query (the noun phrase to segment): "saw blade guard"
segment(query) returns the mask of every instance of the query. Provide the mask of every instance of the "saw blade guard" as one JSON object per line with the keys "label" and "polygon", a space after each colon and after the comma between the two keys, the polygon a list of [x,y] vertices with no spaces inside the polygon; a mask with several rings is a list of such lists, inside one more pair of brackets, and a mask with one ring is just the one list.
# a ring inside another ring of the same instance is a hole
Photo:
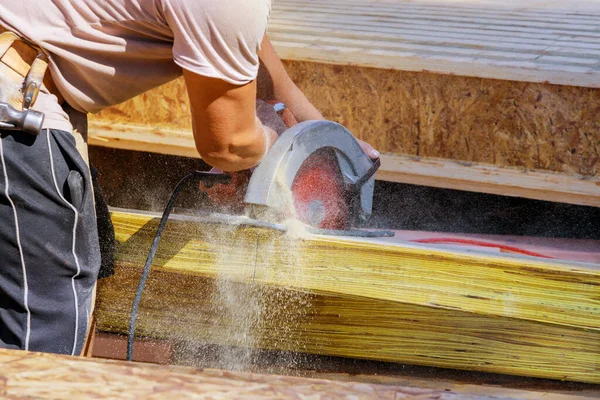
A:
{"label": "saw blade guard", "polygon": [[[346,190],[349,211],[357,222],[366,220],[371,216],[375,180],[374,174],[379,165],[379,160],[374,161],[364,152],[351,132],[341,125],[331,121],[304,121],[283,132],[262,161],[254,170],[245,195],[245,202],[253,214],[263,216],[268,209],[285,213],[293,200],[291,190],[294,180],[305,161],[315,154],[325,151],[333,154],[333,159],[337,164],[336,179],[342,179]],[[311,188],[318,192],[320,188]]]}

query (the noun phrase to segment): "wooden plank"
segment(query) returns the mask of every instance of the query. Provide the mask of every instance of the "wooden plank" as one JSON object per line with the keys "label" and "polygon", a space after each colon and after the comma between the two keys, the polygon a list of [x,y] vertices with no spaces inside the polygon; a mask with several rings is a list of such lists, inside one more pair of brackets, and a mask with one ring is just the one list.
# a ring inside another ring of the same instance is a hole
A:
{"label": "wooden plank", "polygon": [[[298,2],[280,2],[274,3],[269,33],[281,58],[297,61],[308,61],[412,71],[428,71],[478,77],[534,82],[541,82],[599,88],[600,78],[600,58],[597,53],[600,21],[600,6],[578,1],[570,11],[555,3],[540,5],[531,2],[498,4],[431,3],[406,1],[367,3],[358,0],[326,3],[305,0]],[[535,57],[528,63],[508,62],[524,52]],[[407,43],[416,47],[413,52],[391,51],[385,47],[401,48]],[[465,48],[477,50],[477,57],[462,57]],[[437,51],[432,48],[444,46],[444,51]]]}
{"label": "wooden plank", "polygon": [[[562,25],[557,21],[540,24],[529,21],[522,22],[516,21],[509,21],[505,24],[497,24],[494,19],[489,19],[474,21],[461,18],[445,18],[430,14],[416,15],[402,11],[398,13],[387,13],[383,10],[375,9],[371,7],[369,11],[347,9],[343,11],[332,9],[321,10],[317,9],[292,12],[281,11],[275,14],[274,22],[279,24],[283,19],[299,23],[310,24],[316,28],[326,28],[331,26],[324,21],[328,17],[333,23],[345,20],[352,23],[341,28],[352,33],[354,24],[365,27],[371,27],[370,31],[375,33],[380,31],[381,25],[377,25],[376,21],[383,23],[385,27],[406,28],[412,28],[414,34],[425,34],[430,31],[432,38],[441,29],[449,33],[455,33],[449,37],[477,40],[481,40],[494,35],[498,41],[515,42],[510,33],[523,36],[525,32],[537,34],[527,38],[523,37],[522,44],[549,44],[552,40],[576,41],[585,41],[593,43],[593,38],[598,37],[597,20],[591,25],[580,24]],[[485,50],[495,45],[492,41],[482,42],[482,49]],[[440,24],[428,31],[423,25],[427,24]],[[465,30],[472,30],[471,34],[465,34]]]}
{"label": "wooden plank", "polygon": [[[394,155],[382,155],[382,166],[377,175],[377,179],[388,181],[479,192],[591,206],[600,206],[600,178],[584,178],[563,174],[528,171],[444,160],[436,160]],[[100,121],[91,121],[89,143],[92,145],[199,158],[191,132],[125,124],[107,124]]]}
{"label": "wooden plank", "polygon": [[88,144],[94,146],[98,146],[128,150],[149,152],[195,158],[200,158],[198,151],[196,149],[192,131],[165,128],[165,127],[148,126],[131,124],[114,124],[92,119],[89,125],[89,131]]}
{"label": "wooden plank", "polygon": [[[542,56],[551,47],[551,55],[571,54],[576,53],[580,56],[598,62],[597,52],[583,53],[581,48],[593,50],[598,50],[599,46],[597,42],[598,37],[593,36],[565,42],[563,34],[538,34],[527,32],[509,32],[513,35],[506,38],[506,32],[491,31],[483,28],[456,28],[440,26],[430,28],[426,25],[407,20],[401,23],[380,21],[379,19],[357,21],[350,26],[347,21],[339,17],[319,16],[308,21],[302,19],[282,18],[270,24],[270,32],[290,32],[303,30],[302,34],[309,34],[315,39],[326,40],[332,36],[338,36],[371,41],[370,46],[376,46],[388,42],[395,42],[399,45],[411,43],[417,48],[428,50],[427,46],[435,45],[435,40],[441,40],[447,46],[429,49],[436,52],[442,49],[448,53],[457,53],[471,47],[483,56],[496,52],[501,52],[506,59],[527,51],[530,56]],[[454,39],[470,40],[470,46],[454,46]],[[315,26],[315,21],[323,21],[323,26]],[[537,49],[545,49],[543,54],[532,51]],[[497,43],[504,45],[499,48]],[[373,27],[376,22],[377,26]]]}
{"label": "wooden plank", "polygon": [[[491,12],[510,9],[512,10],[527,11],[539,13],[551,14],[557,11],[562,11],[568,15],[572,14],[577,15],[598,12],[598,6],[596,0],[574,0],[567,3],[561,0],[527,0],[523,1],[515,0],[487,0],[483,2],[474,3],[477,9],[487,10]],[[415,2],[420,5],[427,4],[422,7],[431,7],[433,8],[450,4],[458,9],[469,10],[474,10],[473,2],[458,0],[433,0],[426,2]],[[397,4],[398,0],[367,0],[362,4],[381,5],[393,5]],[[293,0],[282,0],[282,2],[290,3]],[[338,0],[333,2],[341,3],[344,0]]]}
{"label": "wooden plank", "polygon": [[282,59],[300,60],[340,65],[349,65],[409,71],[428,71],[437,73],[529,82],[546,82],[554,84],[600,88],[600,80],[598,74],[590,68],[565,67],[556,71],[536,65],[529,65],[515,62],[507,63],[491,59],[478,59],[474,57],[446,57],[436,54],[424,56],[409,53],[401,54],[384,50],[378,50],[366,49],[362,46],[312,46],[305,43],[292,41],[285,37],[281,39],[275,36],[272,41]]}
{"label": "wooden plank", "polygon": [[597,19],[600,14],[600,9],[597,4],[588,10],[576,12],[574,7],[568,10],[557,8],[546,11],[527,7],[530,0],[518,5],[504,4],[500,7],[489,8],[484,6],[489,2],[468,5],[452,2],[434,4],[423,1],[397,1],[393,3],[383,3],[371,4],[355,1],[333,1],[325,3],[308,0],[302,0],[296,2],[282,1],[274,8],[273,13],[285,12],[292,14],[299,14],[308,12],[340,14],[374,16],[390,16],[394,17],[405,15],[423,19],[434,18],[447,19],[454,18],[466,25],[481,23],[481,19],[488,25],[505,25],[514,26],[525,25],[529,23],[553,23],[554,28],[576,30],[583,28],[594,28],[597,24]]}
{"label": "wooden plank", "polygon": [[[256,229],[236,229],[203,223],[191,217],[180,217],[168,224],[141,307],[137,334],[150,337],[183,339],[225,345],[294,351],[498,373],[600,383],[600,301],[597,296],[600,279],[600,267],[596,265],[499,256],[476,253],[457,253],[425,246],[401,245],[383,239],[359,241],[317,236],[299,240]],[[100,330],[121,333],[127,331],[131,303],[139,274],[157,223],[152,216],[115,212],[113,217],[119,242],[116,276],[102,281],[99,291],[98,324]]]}
{"label": "wooden plank", "polygon": [[[577,0],[569,2],[566,6],[562,1],[531,0],[519,1],[514,0],[508,1],[498,1],[488,0],[475,4],[471,2],[457,1],[445,1],[417,1],[400,3],[403,9],[423,11],[427,13],[461,13],[457,15],[484,15],[498,18],[509,17],[515,18],[522,17],[538,18],[540,17],[573,18],[577,21],[593,19],[600,14],[597,3],[593,0]],[[372,1],[354,2],[342,0],[334,0],[326,3],[347,8],[371,7],[371,9],[390,11],[398,10],[400,2],[396,0],[386,1]],[[300,9],[305,9],[309,6],[318,6],[324,3],[311,0],[302,0],[298,1],[288,0],[281,0],[280,5],[296,6]]]}
{"label": "wooden plank", "polygon": [[382,167],[376,178],[381,180],[429,186],[442,188],[463,190],[534,199],[600,207],[600,178],[588,178],[571,176],[564,174],[530,171],[513,168],[504,168],[445,160],[439,160],[397,156],[382,155]]}
{"label": "wooden plank", "polygon": [[[308,398],[315,399],[406,399],[421,400],[498,399],[480,394],[472,394],[451,390],[443,390],[349,382],[258,374],[135,363],[64,356],[0,349],[0,397],[12,399],[95,399],[99,398],[138,399],[196,399],[200,398],[221,399],[247,398],[260,399]],[[518,396],[513,398],[525,398],[529,392],[523,391],[505,391]]]}
{"label": "wooden plank", "polygon": [[549,14],[542,15],[538,12],[507,12],[499,9],[494,12],[479,12],[477,6],[465,9],[466,8],[457,8],[452,4],[430,8],[410,7],[414,2],[399,1],[393,7],[378,5],[361,5],[357,2],[346,2],[342,3],[336,2],[318,3],[306,2],[298,2],[293,5],[287,5],[283,2],[273,9],[276,14],[287,13],[300,16],[311,12],[318,14],[345,15],[349,18],[372,17],[388,17],[392,18],[406,16],[426,20],[459,22],[465,25],[519,26],[531,26],[539,29],[556,30],[567,30],[574,33],[589,32],[594,32],[597,27],[597,19],[600,13],[584,15],[582,19],[579,15]]}
{"label": "wooden plank", "polygon": [[[309,33],[314,36],[323,36],[327,38],[331,35],[337,35],[359,39],[372,39],[372,46],[376,46],[381,42],[395,42],[399,44],[411,42],[402,38],[411,38],[424,39],[419,43],[412,44],[416,47],[431,45],[433,43],[426,43],[428,38],[434,38],[442,35],[452,37],[462,37],[473,38],[476,34],[480,39],[491,40],[497,40],[508,43],[517,43],[520,38],[522,46],[526,35],[537,36],[529,32],[515,35],[514,37],[506,38],[498,33],[474,28],[468,29],[462,28],[458,29],[439,27],[428,29],[426,25],[418,25],[408,20],[401,25],[394,22],[379,21],[376,29],[372,26],[375,21],[370,20],[357,22],[350,29],[345,19],[333,17],[327,21],[327,27],[316,27],[314,22],[289,18],[281,18],[270,24],[270,32],[285,32],[284,29],[297,30],[304,28],[303,34]],[[548,46],[553,44],[562,37],[558,34],[552,35],[540,35],[538,43],[532,43]],[[445,46],[431,49],[432,50],[443,50],[450,53],[463,51],[465,47],[449,47]],[[515,46],[512,52],[502,52],[506,56],[519,53],[521,46]],[[320,16],[316,19],[325,22],[326,16]],[[483,49],[475,47],[479,53],[484,53]],[[558,52],[561,46],[556,46]],[[412,35],[410,36],[398,36],[400,35]],[[532,52],[531,56],[537,55]]]}

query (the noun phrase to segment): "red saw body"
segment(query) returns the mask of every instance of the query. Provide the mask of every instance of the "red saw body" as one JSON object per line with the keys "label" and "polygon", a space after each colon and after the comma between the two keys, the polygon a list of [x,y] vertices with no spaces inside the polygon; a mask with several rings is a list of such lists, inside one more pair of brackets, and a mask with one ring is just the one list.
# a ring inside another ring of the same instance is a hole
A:
{"label": "red saw body", "polygon": [[350,208],[348,202],[349,195],[339,167],[334,156],[326,151],[321,151],[314,154],[304,162],[298,171],[291,188],[293,202],[297,218],[302,222],[317,228],[340,230],[348,228],[350,221]]}

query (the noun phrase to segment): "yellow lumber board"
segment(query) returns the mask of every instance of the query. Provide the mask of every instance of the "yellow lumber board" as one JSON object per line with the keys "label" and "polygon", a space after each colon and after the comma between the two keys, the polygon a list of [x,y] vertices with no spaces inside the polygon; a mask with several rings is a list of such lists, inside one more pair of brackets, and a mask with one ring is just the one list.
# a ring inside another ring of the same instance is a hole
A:
{"label": "yellow lumber board", "polygon": [[[244,345],[235,333],[236,317],[251,309],[225,313],[219,299],[214,294],[216,277],[232,283],[234,292],[248,294],[249,302],[268,312],[263,321],[252,324],[253,346],[271,349],[302,351],[311,353],[382,360],[452,368],[600,383],[600,301],[597,295],[600,284],[600,269],[590,265],[565,264],[531,259],[455,253],[419,246],[405,246],[377,241],[354,241],[317,237],[298,242],[254,229],[215,230],[210,225],[188,221],[170,221],[155,263],[140,315],[138,334],[154,337],[206,341],[219,344]],[[113,219],[121,246],[117,258],[117,276],[103,281],[99,291],[98,320],[100,329],[112,332],[126,332],[133,293],[157,221],[150,216],[113,212]]]}
{"label": "yellow lumber board", "polygon": [[367,3],[359,0],[323,2],[308,0],[294,1],[284,0],[274,4],[269,29],[269,34],[280,56],[288,60],[318,62],[413,71],[423,70],[469,76],[600,88],[600,47],[599,43],[600,5],[584,1],[569,2],[569,9],[556,2],[540,4],[536,2],[483,3],[403,1]]}
{"label": "yellow lumber board", "polygon": [[[261,399],[305,398],[318,399],[417,399],[421,400],[449,398],[456,399],[475,399],[468,392],[457,390],[432,389],[393,385],[385,385],[270,375],[170,366],[162,366],[147,364],[64,356],[0,349],[0,397],[12,399],[132,399],[196,399],[200,398],[219,399],[240,399],[244,398]],[[513,390],[507,390],[502,394],[519,396],[509,398],[521,398],[535,393]],[[490,399],[479,391],[475,398]]]}
{"label": "yellow lumber board", "polygon": [[[157,270],[152,273],[142,303],[136,332],[139,336],[240,347],[247,347],[393,362],[475,371],[599,383],[598,368],[600,334],[595,332],[510,318],[486,316],[445,309],[356,297],[307,294],[303,292],[272,290],[268,288],[229,283],[229,289],[244,299],[237,304],[241,309],[232,312],[216,290],[214,280],[171,271]],[[118,264],[117,275],[101,283],[98,310],[98,330],[123,334],[127,332],[132,300],[141,268]],[[247,321],[239,319],[256,308],[260,309],[261,318],[244,327]]]}
{"label": "yellow lumber board", "polygon": [[[517,318],[589,329],[600,330],[600,298],[598,292],[600,285],[600,265],[573,262],[564,262],[526,257],[516,257],[467,252],[463,253],[432,247],[407,244],[386,243],[385,239],[369,240],[350,240],[316,235],[309,240],[293,240],[294,252],[290,254],[290,241],[285,237],[272,237],[269,231],[244,228],[223,231],[210,224],[188,220],[173,220],[163,234],[163,250],[156,258],[155,265],[164,268],[174,268],[182,272],[212,277],[225,272],[229,278],[244,281],[248,280],[276,286],[294,287],[294,282],[303,282],[297,289],[402,302],[493,315]],[[118,254],[118,262],[142,265],[157,225],[156,216],[116,211],[112,213],[118,240],[123,243]],[[227,265],[218,266],[222,251],[227,251]]]}
{"label": "yellow lumber board", "polygon": [[[487,193],[590,206],[600,206],[600,177],[584,178],[574,175],[547,172],[527,171],[516,168],[497,167],[489,165],[438,159],[431,159],[397,155],[383,154],[382,165],[375,177],[379,180]],[[181,156],[199,158],[192,135],[189,131],[130,124],[113,124],[93,119],[90,123],[89,141],[90,145]]]}

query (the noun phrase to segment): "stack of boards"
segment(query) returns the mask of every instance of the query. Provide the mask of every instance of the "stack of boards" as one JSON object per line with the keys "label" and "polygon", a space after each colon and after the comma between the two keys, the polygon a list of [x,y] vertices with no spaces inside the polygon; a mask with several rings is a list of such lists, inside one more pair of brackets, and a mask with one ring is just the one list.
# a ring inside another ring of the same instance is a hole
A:
{"label": "stack of boards", "polygon": [[[249,347],[526,376],[595,383],[600,383],[600,265],[469,251],[463,252],[396,242],[391,239],[348,239],[319,236],[293,238],[269,230],[213,224],[198,218],[174,216],[167,225],[141,304],[136,334],[143,337],[227,346]],[[97,314],[99,331],[112,333],[127,333],[133,296],[158,222],[157,216],[115,210],[112,215],[119,243],[115,276],[101,281]]]}

